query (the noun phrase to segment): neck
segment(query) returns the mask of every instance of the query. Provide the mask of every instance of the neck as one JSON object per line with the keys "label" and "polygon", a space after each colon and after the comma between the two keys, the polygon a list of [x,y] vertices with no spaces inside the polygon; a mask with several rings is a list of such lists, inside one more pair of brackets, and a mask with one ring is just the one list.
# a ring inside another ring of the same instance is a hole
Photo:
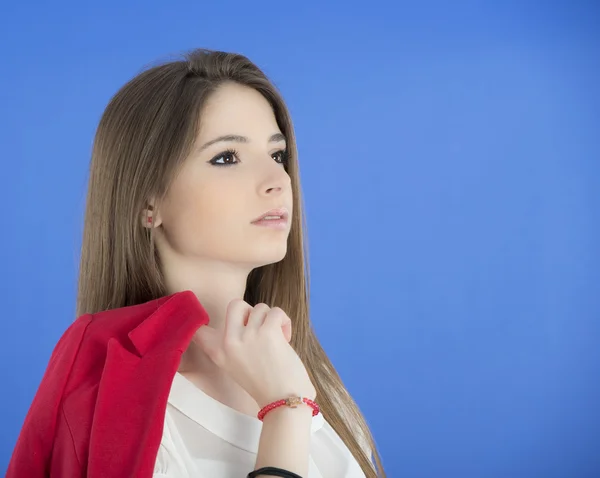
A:
{"label": "neck", "polygon": [[[170,266],[162,265],[168,294],[191,289],[209,316],[209,322],[208,326],[220,330],[224,328],[228,304],[234,299],[244,298],[247,279],[250,270],[228,264],[209,262],[191,264],[188,258],[184,263],[174,264],[170,261]],[[250,415],[256,415],[258,406],[252,397],[224,372],[216,366],[193,341],[182,356],[181,362],[178,371],[199,388],[215,399],[243,413]]]}

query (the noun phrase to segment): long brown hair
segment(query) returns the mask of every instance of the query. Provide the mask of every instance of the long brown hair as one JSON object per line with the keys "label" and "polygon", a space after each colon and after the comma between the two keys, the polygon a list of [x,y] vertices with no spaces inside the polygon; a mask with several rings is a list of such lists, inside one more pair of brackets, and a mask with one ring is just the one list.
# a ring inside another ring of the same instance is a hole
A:
{"label": "long brown hair", "polygon": [[151,228],[144,228],[140,217],[152,197],[157,208],[166,195],[171,181],[188,154],[197,134],[202,107],[208,97],[224,82],[234,82],[254,88],[264,96],[272,106],[279,126],[286,137],[289,156],[287,169],[292,181],[294,205],[293,218],[286,257],[279,262],[255,269],[248,277],[245,299],[251,306],[261,302],[282,308],[293,321],[292,345],[304,363],[317,390],[317,398],[324,416],[348,447],[368,478],[376,478],[378,474],[369,455],[371,450],[380,476],[385,476],[373,438],[364,418],[317,339],[309,320],[309,288],[307,251],[303,233],[305,227],[294,133],[288,110],[279,92],[258,67],[242,55],[199,49],[186,54],[183,58],[148,68],[125,84],[110,101],[99,123],[93,148],[84,225],[77,303],[77,315],[143,303],[167,295]]}

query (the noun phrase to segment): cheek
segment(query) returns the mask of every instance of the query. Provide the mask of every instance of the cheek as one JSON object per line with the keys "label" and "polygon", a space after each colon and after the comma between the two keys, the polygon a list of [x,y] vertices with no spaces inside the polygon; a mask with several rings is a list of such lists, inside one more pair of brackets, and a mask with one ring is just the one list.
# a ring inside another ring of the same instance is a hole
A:
{"label": "cheek", "polygon": [[193,177],[189,177],[177,184],[169,204],[164,222],[164,230],[173,247],[181,251],[208,252],[213,249],[227,247],[227,243],[233,240],[239,241],[245,233],[253,212],[248,200],[248,195],[243,183],[248,187],[246,181],[233,181],[215,180],[195,181]]}

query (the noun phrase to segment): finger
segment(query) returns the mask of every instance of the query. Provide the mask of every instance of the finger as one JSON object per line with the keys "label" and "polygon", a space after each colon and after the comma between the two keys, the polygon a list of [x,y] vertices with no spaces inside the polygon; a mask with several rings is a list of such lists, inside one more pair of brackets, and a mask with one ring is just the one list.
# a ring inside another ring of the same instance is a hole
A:
{"label": "finger", "polygon": [[285,338],[288,343],[292,342],[291,341],[292,335],[292,323],[290,318],[286,315],[286,319],[283,324],[282,326],[282,330]]}
{"label": "finger", "polygon": [[248,331],[249,330],[257,331],[262,325],[267,315],[271,309],[268,305],[263,303],[258,303],[260,304],[255,305],[249,315],[246,327]]}
{"label": "finger", "polygon": [[225,335],[231,338],[236,338],[241,339],[244,332],[244,327],[249,315],[253,309],[248,303],[241,299],[233,299],[228,305],[225,322]]}
{"label": "finger", "polygon": [[281,308],[275,307],[269,311],[264,321],[264,326],[267,327],[279,328],[282,332],[286,341],[289,343],[291,340],[291,328],[292,326],[290,318],[287,315]]}

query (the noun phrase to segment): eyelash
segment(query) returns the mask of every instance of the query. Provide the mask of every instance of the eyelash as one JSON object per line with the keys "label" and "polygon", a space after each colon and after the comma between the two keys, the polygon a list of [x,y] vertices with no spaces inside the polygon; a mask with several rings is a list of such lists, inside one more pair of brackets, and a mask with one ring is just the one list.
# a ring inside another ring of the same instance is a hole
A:
{"label": "eyelash", "polygon": [[[227,149],[214,157],[208,162],[215,166],[221,167],[232,166],[239,163],[239,159],[237,159],[239,154],[237,150],[233,149]],[[279,150],[272,154],[272,156],[278,154],[281,158],[280,164],[287,165],[288,160],[289,158],[288,151],[284,149],[285,150]],[[217,163],[216,161],[223,158],[233,156],[238,160],[234,163]]]}

